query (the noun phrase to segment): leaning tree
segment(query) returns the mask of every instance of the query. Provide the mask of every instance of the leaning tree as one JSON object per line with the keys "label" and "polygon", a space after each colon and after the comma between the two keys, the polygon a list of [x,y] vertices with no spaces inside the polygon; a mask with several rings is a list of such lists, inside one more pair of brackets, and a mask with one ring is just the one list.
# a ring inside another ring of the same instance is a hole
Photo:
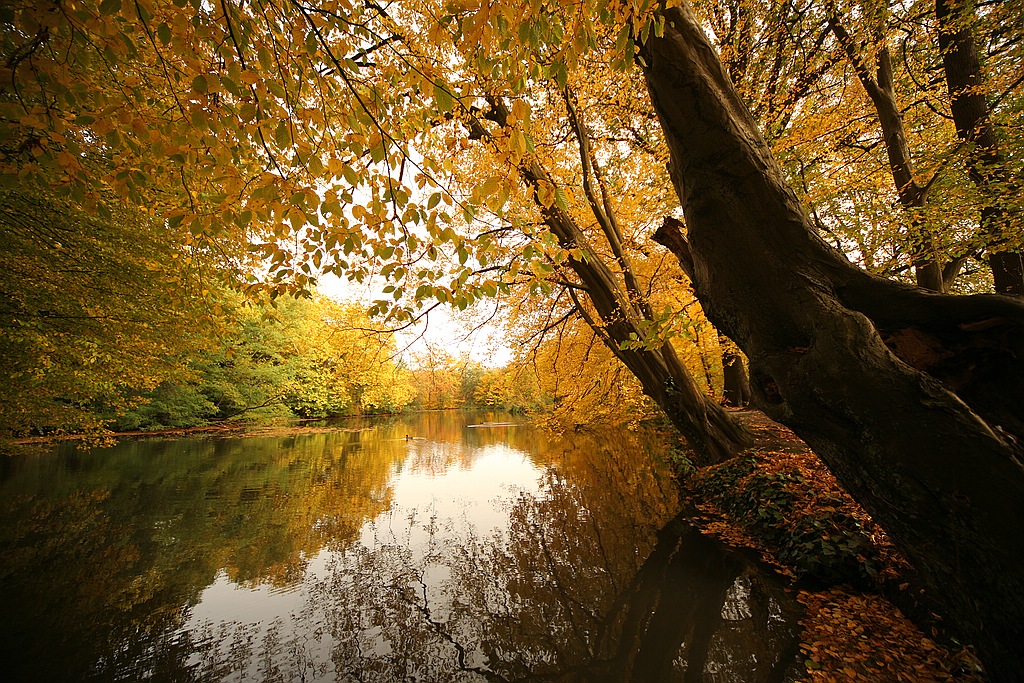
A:
{"label": "leaning tree", "polygon": [[[0,91],[0,181],[7,185],[44,187],[95,212],[111,192],[188,231],[188,250],[231,254],[224,245],[251,248],[269,260],[269,279],[224,259],[273,294],[310,285],[320,271],[391,277],[396,300],[408,275],[440,271],[422,264],[443,250],[465,262],[472,245],[452,230],[446,205],[466,202],[445,192],[446,160],[421,157],[413,144],[435,128],[439,108],[463,115],[487,104],[444,87],[453,68],[446,53],[435,59],[413,47],[416,40],[472,45],[489,83],[515,94],[529,80],[552,79],[561,86],[581,55],[612,42],[624,63],[639,58],[671,155],[671,173],[685,214],[687,233],[672,236],[684,259],[689,253],[696,291],[708,315],[750,358],[752,392],[760,407],[803,437],[915,564],[932,593],[946,601],[950,623],[975,644],[994,679],[1013,680],[1024,667],[1024,545],[1024,468],[1019,440],[1024,434],[1024,303],[999,295],[947,296],[871,277],[820,240],[687,3],[676,0],[586,0],[570,7],[538,2],[408,0],[385,7],[376,2],[269,0],[256,3],[106,2],[23,3],[0,12],[0,44],[6,75]],[[542,186],[523,134],[507,135],[524,183]],[[457,288],[434,281],[415,298],[451,302]],[[487,279],[462,296],[462,303],[497,290]],[[408,322],[415,311],[404,307],[392,319]],[[952,82],[954,97],[974,92]],[[609,301],[605,311],[614,319],[619,301]]]}
{"label": "leaning tree", "polygon": [[649,90],[670,147],[672,177],[684,209],[687,233],[661,237],[691,260],[696,291],[712,322],[738,343],[750,360],[752,392],[758,405],[808,442],[851,494],[884,527],[920,573],[928,590],[947,605],[950,624],[975,645],[993,680],[1014,680],[1024,668],[1024,544],[1024,452],[1019,441],[1024,435],[1024,302],[1001,295],[947,296],[880,279],[857,268],[819,238],[689,7],[685,5],[663,11],[664,34],[649,38],[640,53]]}

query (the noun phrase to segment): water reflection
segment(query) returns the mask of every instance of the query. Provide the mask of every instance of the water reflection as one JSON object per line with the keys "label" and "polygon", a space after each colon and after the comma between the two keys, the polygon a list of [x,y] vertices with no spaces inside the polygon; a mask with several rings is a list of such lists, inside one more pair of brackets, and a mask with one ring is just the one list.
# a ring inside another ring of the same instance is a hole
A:
{"label": "water reflection", "polygon": [[676,519],[675,489],[651,458],[642,437],[622,432],[550,441],[532,428],[504,424],[504,415],[431,414],[411,418],[346,423],[349,430],[260,439],[143,441],[86,454],[72,452],[10,461],[0,480],[0,600],[5,668],[16,680],[523,681],[782,681],[795,655],[793,604],[772,581]]}

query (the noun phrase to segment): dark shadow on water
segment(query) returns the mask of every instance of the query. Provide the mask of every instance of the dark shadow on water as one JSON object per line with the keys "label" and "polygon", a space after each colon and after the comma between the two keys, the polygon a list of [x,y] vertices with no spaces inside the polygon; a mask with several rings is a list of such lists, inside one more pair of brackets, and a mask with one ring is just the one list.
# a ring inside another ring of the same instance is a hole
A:
{"label": "dark shadow on water", "polygon": [[552,439],[524,425],[479,429],[466,425],[509,422],[507,415],[436,414],[349,423],[336,432],[254,439],[129,441],[110,449],[11,459],[0,475],[0,651],[5,681],[436,681],[527,681],[771,683],[786,681],[797,653],[798,606],[774,577],[685,524],[671,479],[652,455],[658,443],[641,434],[616,432]]}
{"label": "dark shadow on water", "polygon": [[777,580],[725,549],[720,543],[704,536],[677,517],[659,533],[658,543],[622,597],[622,625],[612,645],[603,647],[610,657],[595,667],[594,681],[742,681],[772,683],[784,681],[798,654],[798,611]]}

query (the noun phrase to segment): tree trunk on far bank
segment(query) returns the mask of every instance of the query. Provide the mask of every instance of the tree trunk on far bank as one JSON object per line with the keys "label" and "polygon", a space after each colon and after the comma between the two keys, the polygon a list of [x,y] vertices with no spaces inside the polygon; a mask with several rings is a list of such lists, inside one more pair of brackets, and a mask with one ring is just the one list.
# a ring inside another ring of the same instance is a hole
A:
{"label": "tree trunk on far bank", "polygon": [[723,355],[723,366],[724,402],[727,406],[743,408],[750,403],[750,385],[742,356],[736,352],[727,350]]}
{"label": "tree trunk on far bank", "polygon": [[666,11],[664,36],[651,38],[642,50],[646,80],[670,148],[672,176],[685,213],[697,294],[710,320],[740,346],[750,361],[752,393],[756,404],[807,441],[850,493],[872,514],[916,567],[931,593],[946,604],[948,622],[964,639],[974,643],[993,681],[1016,681],[1024,665],[1024,469],[1020,444],[1024,434],[1024,302],[997,295],[945,296],[875,278],[856,268],[818,237],[687,4]]}

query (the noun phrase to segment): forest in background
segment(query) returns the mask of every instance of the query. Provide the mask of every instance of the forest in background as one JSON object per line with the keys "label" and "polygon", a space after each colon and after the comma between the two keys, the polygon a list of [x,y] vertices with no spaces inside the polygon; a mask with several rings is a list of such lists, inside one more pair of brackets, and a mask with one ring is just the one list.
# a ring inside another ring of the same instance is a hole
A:
{"label": "forest in background", "polygon": [[[23,3],[4,10],[3,174],[0,330],[11,397],[0,411],[0,429],[9,436],[45,431],[194,425],[208,420],[291,414],[303,417],[453,406],[470,402],[554,411],[561,422],[632,420],[655,403],[666,409],[636,364],[673,377],[693,376],[693,393],[745,403],[739,350],[707,322],[684,274],[650,235],[665,216],[678,216],[662,135],[637,73],[622,70],[639,36],[587,20],[569,24],[544,16],[500,40],[483,22],[498,19],[468,8],[438,15],[430,2],[379,6],[348,3],[223,5],[106,1],[97,5]],[[865,3],[828,11],[812,4],[731,2],[695,3],[727,69],[823,237],[872,274],[965,294],[993,288],[990,254],[1017,250],[1020,194],[1020,37],[1012,28],[1019,3],[985,5],[961,17],[975,34],[991,140],[966,139],[942,76],[935,7],[926,3]],[[493,297],[518,356],[502,378],[457,358],[457,349],[425,349],[410,392],[389,330],[401,328],[439,304],[463,309]],[[377,285],[383,295],[367,313],[310,296],[318,276],[328,272]],[[538,50],[571,28],[572,44],[518,66],[506,61],[520,50]],[[647,358],[671,339],[681,361]],[[402,26],[419,20],[434,28],[414,39]],[[462,60],[461,70],[445,70],[444,60]]]}
{"label": "forest in background", "polygon": [[67,202],[44,203],[12,190],[3,194],[6,220],[0,275],[3,289],[18,294],[4,300],[4,316],[17,324],[4,326],[4,375],[10,379],[0,415],[5,436],[196,426],[231,419],[265,420],[287,416],[305,417],[399,411],[416,395],[407,374],[395,362],[392,336],[374,331],[364,311],[319,296],[282,298],[276,303],[247,299],[216,275],[213,260],[183,267],[181,247],[160,223],[125,208],[104,216],[92,216]]}
{"label": "forest in background", "polygon": [[[725,461],[748,446],[751,436],[719,405],[740,349],[747,356],[752,401],[807,441],[848,491],[877,519],[943,602],[951,625],[975,644],[994,678],[1013,681],[1024,610],[1022,419],[1024,332],[1021,208],[1022,2],[922,2],[590,1],[569,7],[550,3],[297,1],[19,2],[4,7],[0,115],[4,295],[0,323],[9,386],[4,419],[11,429],[98,427],[113,415],[145,412],[142,394],[174,385],[185,403],[254,411],[268,399],[315,413],[335,399],[318,391],[338,378],[326,361],[336,350],[291,350],[276,334],[310,318],[329,331],[336,315],[299,311],[323,273],[379,284],[381,295],[364,314],[391,331],[420,320],[435,307],[496,303],[518,355],[508,378],[519,389],[557,390],[549,405],[577,416],[632,415],[637,404],[656,405],[687,440],[699,465]],[[243,377],[254,386],[281,369],[267,396],[230,397],[224,386]],[[361,380],[347,377],[329,389],[355,406]],[[254,336],[245,321],[281,317]]]}
{"label": "forest in background", "polygon": [[[567,424],[583,419],[628,420],[658,398],[636,363],[681,381],[674,359],[645,359],[672,338],[697,393],[721,400],[724,374],[744,367],[735,345],[711,328],[675,260],[650,238],[664,216],[680,215],[667,170],[667,152],[638,71],[622,70],[640,37],[626,29],[541,14],[513,35],[494,34],[486,23],[508,17],[432,4],[262,3],[223,6],[107,0],[99,5],[16,3],[3,10],[3,164],[0,332],[10,395],[0,413],[4,434],[194,424],[211,419],[267,416],[283,407],[300,416],[442,407],[476,400],[470,391],[457,400],[437,368],[460,363],[427,349],[418,399],[383,377],[400,372],[388,334],[304,330],[320,319],[330,328],[397,329],[441,304],[463,309],[493,297],[518,355],[504,380],[489,375],[480,400],[522,408],[548,406]],[[732,0],[694,4],[733,82],[743,95],[822,236],[869,272],[943,291],[970,293],[992,289],[991,253],[1016,253],[1019,243],[1021,134],[1019,3],[985,4],[959,17],[976,35],[988,139],[966,137],[943,75],[936,10],[930,3],[863,3],[826,10],[811,3],[750,3]],[[288,292],[310,292],[324,272],[377,283],[383,295],[364,317],[317,298],[268,308]],[[402,26],[418,22],[433,28],[414,38]],[[518,65],[508,61],[524,49],[541,55]],[[626,11],[637,30],[647,5]]]}

